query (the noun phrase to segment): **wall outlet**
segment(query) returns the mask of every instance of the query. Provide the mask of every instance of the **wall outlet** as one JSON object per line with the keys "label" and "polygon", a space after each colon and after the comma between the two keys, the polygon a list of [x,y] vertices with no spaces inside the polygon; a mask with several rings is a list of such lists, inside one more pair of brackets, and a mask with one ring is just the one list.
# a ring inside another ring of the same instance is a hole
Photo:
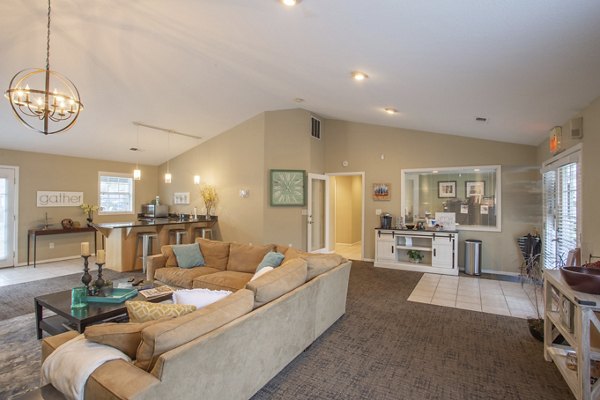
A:
{"label": "wall outlet", "polygon": [[377,216],[381,215],[382,214],[382,210],[380,209],[376,209],[375,212]]}
{"label": "wall outlet", "polygon": [[54,242],[49,242],[49,247],[50,249],[54,249],[55,247],[55,246]]}
{"label": "wall outlet", "polygon": [[301,214],[301,215],[305,216],[308,215],[308,210],[306,209],[302,209]]}

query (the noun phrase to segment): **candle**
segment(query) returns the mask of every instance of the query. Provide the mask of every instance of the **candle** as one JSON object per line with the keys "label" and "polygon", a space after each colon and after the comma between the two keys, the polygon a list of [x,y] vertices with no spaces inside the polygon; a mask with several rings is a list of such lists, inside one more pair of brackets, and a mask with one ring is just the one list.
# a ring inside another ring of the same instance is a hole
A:
{"label": "candle", "polygon": [[82,242],[81,245],[81,255],[84,256],[89,256],[90,254],[89,242]]}
{"label": "candle", "polygon": [[97,252],[96,259],[97,257],[96,263],[99,264],[104,264],[105,262],[105,250],[98,250]]}

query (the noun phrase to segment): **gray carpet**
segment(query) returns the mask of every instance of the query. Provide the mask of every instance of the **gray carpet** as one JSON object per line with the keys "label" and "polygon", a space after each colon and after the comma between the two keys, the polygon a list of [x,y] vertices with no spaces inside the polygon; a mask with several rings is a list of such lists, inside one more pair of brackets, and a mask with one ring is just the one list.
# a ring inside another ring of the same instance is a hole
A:
{"label": "gray carpet", "polygon": [[[354,262],[351,274],[346,314],[254,396],[252,400],[275,399],[397,399],[417,400],[500,399],[504,400],[573,399],[570,391],[554,365],[544,361],[542,344],[530,337],[525,320],[405,301],[422,275],[418,273],[373,268],[372,263]],[[35,338],[33,313],[0,322],[0,400],[37,387],[39,379],[39,343]]]}

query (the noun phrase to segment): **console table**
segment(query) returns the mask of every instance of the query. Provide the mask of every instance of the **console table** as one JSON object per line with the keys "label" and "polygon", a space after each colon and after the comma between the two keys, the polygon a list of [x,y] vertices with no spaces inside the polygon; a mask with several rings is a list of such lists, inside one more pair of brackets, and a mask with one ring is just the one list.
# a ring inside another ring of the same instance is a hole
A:
{"label": "console table", "polygon": [[[563,279],[559,270],[544,270],[545,315],[544,322],[544,354],[546,361],[553,361],[577,400],[595,400],[600,399],[600,380],[592,382],[590,364],[596,360],[600,360],[600,349],[596,348],[597,344],[593,342],[594,336],[593,331],[600,329],[600,321],[596,313],[600,312],[600,295],[587,294],[573,290]],[[576,369],[569,369],[567,357],[569,352],[575,352],[577,360]],[[561,333],[567,344],[557,344],[553,341]]]}
{"label": "console table", "polygon": [[27,251],[27,265],[30,265],[30,246],[31,238],[33,238],[33,263],[34,269],[36,266],[37,240],[37,236],[54,235],[68,234],[81,233],[85,233],[89,232],[93,233],[94,239],[94,248],[96,253],[97,248],[96,229],[92,227],[76,227],[68,229],[32,229],[28,230]]}

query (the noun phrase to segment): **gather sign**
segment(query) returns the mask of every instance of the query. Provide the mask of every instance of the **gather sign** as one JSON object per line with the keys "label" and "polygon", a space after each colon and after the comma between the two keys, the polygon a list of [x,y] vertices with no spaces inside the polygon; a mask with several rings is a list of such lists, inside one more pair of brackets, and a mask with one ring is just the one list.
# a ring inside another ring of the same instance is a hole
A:
{"label": "gather sign", "polygon": [[83,192],[75,192],[53,191],[37,191],[37,207],[61,207],[80,206],[83,202]]}

